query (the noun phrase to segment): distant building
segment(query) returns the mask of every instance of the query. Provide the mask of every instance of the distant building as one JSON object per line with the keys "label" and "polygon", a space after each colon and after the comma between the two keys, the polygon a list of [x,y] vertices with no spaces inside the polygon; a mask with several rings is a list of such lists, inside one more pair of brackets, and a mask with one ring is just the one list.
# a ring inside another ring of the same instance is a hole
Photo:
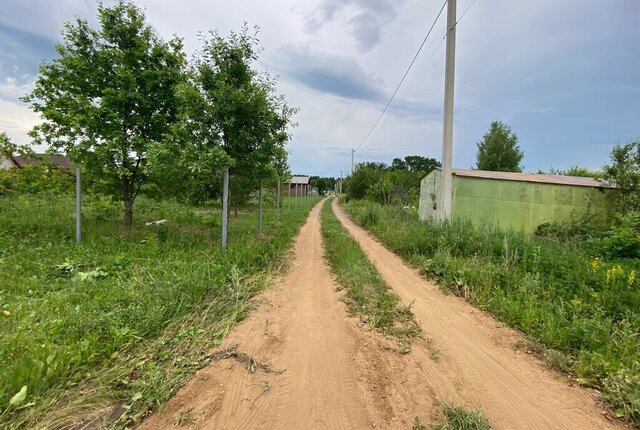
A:
{"label": "distant building", "polygon": [[73,169],[73,164],[69,158],[63,155],[55,154],[36,154],[34,158],[28,158],[20,156],[13,156],[11,157],[0,155],[0,169],[22,168],[28,165],[43,163],[51,164],[57,166],[67,169]]}
{"label": "distant building", "polygon": [[287,182],[288,186],[288,190],[285,184],[285,191],[287,195],[296,196],[306,196],[309,191],[309,176],[294,176]]}
{"label": "distant building", "polygon": [[[592,178],[522,173],[498,172],[462,169],[453,169],[452,206],[452,220],[466,219],[477,225],[492,224],[504,229],[530,233],[534,232],[539,225],[548,222],[567,222],[588,211],[594,215],[609,218],[612,214],[612,206],[609,199],[615,187]],[[420,191],[419,214],[421,220],[436,220],[441,218],[441,169],[437,168],[422,179]]]}

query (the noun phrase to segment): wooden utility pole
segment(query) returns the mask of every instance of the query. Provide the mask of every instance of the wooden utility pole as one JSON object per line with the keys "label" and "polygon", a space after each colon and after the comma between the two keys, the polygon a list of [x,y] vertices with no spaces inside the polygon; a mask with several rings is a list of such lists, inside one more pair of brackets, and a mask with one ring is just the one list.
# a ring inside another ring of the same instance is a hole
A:
{"label": "wooden utility pole", "polygon": [[452,208],[452,156],[453,134],[454,94],[455,60],[456,15],[456,0],[448,0],[447,5],[447,30],[445,76],[444,113],[442,154],[441,203],[440,214],[441,220],[450,220]]}

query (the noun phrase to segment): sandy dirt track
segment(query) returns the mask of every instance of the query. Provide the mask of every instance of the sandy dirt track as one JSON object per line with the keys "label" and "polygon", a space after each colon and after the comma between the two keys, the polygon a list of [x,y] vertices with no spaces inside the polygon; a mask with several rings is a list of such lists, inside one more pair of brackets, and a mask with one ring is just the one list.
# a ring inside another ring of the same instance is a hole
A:
{"label": "sandy dirt track", "polygon": [[421,382],[423,376],[415,364],[393,350],[394,343],[360,327],[357,319],[348,317],[334,281],[323,259],[318,205],[312,211],[295,242],[294,249],[295,260],[288,273],[282,276],[275,285],[259,297],[260,306],[226,338],[220,349],[238,344],[238,350],[250,355],[258,362],[267,363],[276,373],[269,373],[259,369],[250,374],[245,364],[232,359],[220,360],[199,371],[169,403],[162,413],[150,417],[138,428],[145,429],[186,428],[209,429],[409,429],[417,415],[428,421],[433,411],[433,394],[429,386]]}
{"label": "sandy dirt track", "polygon": [[[406,266],[398,256],[389,251],[361,228],[353,223],[334,200],[333,209],[343,225],[358,242],[385,280],[399,295],[405,304],[412,303],[412,309],[425,335],[433,340],[435,348],[441,351],[438,370],[455,376],[455,385],[459,394],[470,404],[479,404],[492,425],[495,429],[592,429],[621,428],[621,424],[611,422],[597,404],[597,394],[575,386],[570,386],[567,378],[547,369],[535,358],[515,351],[513,346],[518,337],[517,333],[499,324],[492,318],[457,297],[446,295],[436,286],[423,278],[414,270]],[[437,396],[444,397],[448,395],[446,387],[432,386]]]}
{"label": "sandy dirt track", "polygon": [[[237,345],[237,350],[259,363],[268,364],[270,372],[258,367],[252,374],[246,361],[229,358],[216,361],[200,371],[184,386],[161,413],[149,417],[139,429],[383,429],[410,430],[416,416],[426,425],[438,415],[438,401],[475,408],[479,405],[495,429],[590,429],[623,428],[619,424],[609,421],[597,405],[595,394],[570,385],[567,378],[548,370],[536,359],[512,350],[518,335],[458,298],[445,294],[425,280],[348,219],[334,203],[334,209],[345,226],[358,241],[385,279],[413,310],[424,333],[433,342],[415,341],[411,354],[401,355],[395,350],[395,343],[361,326],[358,319],[348,316],[330,271],[323,259],[319,204],[311,212],[294,245],[292,266],[275,284],[256,299],[257,308],[228,335],[219,350]],[[437,348],[439,360],[433,361],[433,347]]]}

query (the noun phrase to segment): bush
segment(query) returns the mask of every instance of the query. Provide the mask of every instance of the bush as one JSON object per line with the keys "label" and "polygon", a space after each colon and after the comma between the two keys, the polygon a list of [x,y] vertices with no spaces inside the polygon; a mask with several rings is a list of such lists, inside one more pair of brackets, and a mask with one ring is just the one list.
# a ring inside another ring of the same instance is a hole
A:
{"label": "bush", "polygon": [[605,238],[601,242],[603,254],[611,258],[640,258],[640,212],[631,212],[626,215],[619,217],[615,226],[610,230]]}

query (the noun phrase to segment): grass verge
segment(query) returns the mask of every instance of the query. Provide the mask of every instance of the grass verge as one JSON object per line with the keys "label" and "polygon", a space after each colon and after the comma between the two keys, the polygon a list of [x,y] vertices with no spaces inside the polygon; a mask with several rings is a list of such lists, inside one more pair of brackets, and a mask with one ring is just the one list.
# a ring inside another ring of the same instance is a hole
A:
{"label": "grass verge", "polygon": [[[118,204],[97,196],[85,200],[84,240],[80,247],[73,242],[73,198],[64,196],[14,196],[0,198],[0,363],[0,428],[124,428],[136,423],[166,402],[193,372],[211,360],[210,352],[247,313],[251,297],[265,287],[284,264],[293,238],[317,199],[302,202],[297,209],[282,210],[282,223],[276,226],[274,209],[265,208],[263,235],[257,239],[257,217],[254,211],[244,211],[230,220],[230,249],[225,255],[219,252],[219,210],[212,208],[195,208],[174,203],[140,199],[136,212],[138,223],[130,231],[120,227]],[[167,218],[167,224],[146,227],[143,222]]]}
{"label": "grass verge", "polygon": [[345,289],[345,299],[349,312],[353,315],[358,315],[366,325],[396,339],[400,352],[405,353],[409,352],[413,341],[420,331],[409,308],[402,305],[398,296],[392,292],[357,243],[342,226],[332,210],[328,199],[321,211],[322,230],[326,258],[334,273],[340,286]]}
{"label": "grass verge", "polygon": [[499,319],[522,331],[538,344],[544,346],[548,363],[574,375],[580,383],[600,389],[605,399],[609,400],[618,415],[640,426],[640,284],[636,275],[640,273],[640,260],[609,260],[593,255],[579,242],[562,243],[554,240],[536,238],[488,227],[479,228],[463,222],[444,224],[420,222],[416,214],[396,207],[386,207],[366,201],[351,201],[343,206],[354,220],[372,233],[390,249],[421,270],[424,275],[437,281],[441,287],[465,298],[477,307],[489,311]]}

